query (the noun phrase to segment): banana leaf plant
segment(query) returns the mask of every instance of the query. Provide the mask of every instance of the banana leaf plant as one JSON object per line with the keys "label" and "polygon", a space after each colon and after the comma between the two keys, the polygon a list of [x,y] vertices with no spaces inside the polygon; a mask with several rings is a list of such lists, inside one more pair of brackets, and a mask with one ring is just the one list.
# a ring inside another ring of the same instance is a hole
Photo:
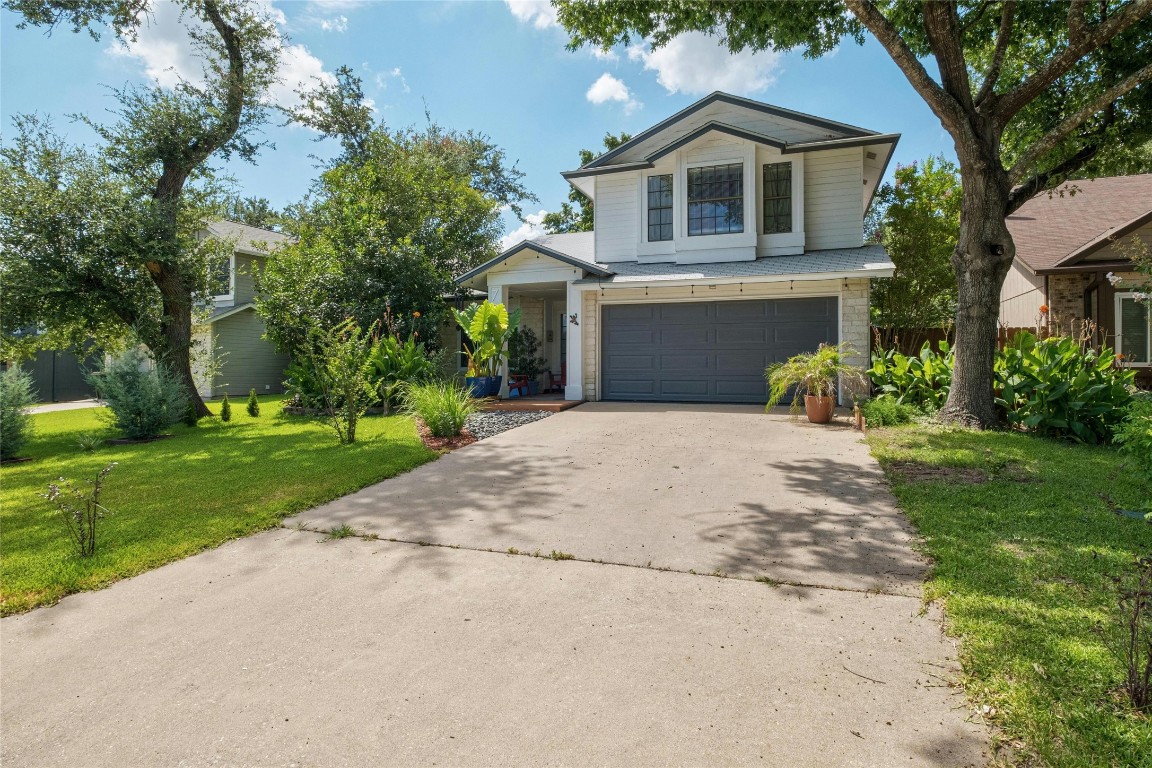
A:
{"label": "banana leaf plant", "polygon": [[522,311],[518,308],[509,313],[505,305],[486,301],[480,304],[474,304],[462,310],[452,309],[455,319],[473,344],[468,352],[468,377],[494,377],[500,375],[500,365],[505,356],[505,351],[512,333],[520,324]]}

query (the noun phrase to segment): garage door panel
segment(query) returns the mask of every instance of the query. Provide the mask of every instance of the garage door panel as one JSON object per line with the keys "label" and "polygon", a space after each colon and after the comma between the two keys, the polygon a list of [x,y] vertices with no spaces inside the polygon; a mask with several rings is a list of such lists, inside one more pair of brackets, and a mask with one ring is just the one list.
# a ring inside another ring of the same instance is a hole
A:
{"label": "garage door panel", "polygon": [[799,353],[812,351],[822,342],[837,342],[838,300],[835,296],[797,299],[750,300],[604,306],[602,312],[601,389],[605,399],[764,403],[768,394],[763,368]]}

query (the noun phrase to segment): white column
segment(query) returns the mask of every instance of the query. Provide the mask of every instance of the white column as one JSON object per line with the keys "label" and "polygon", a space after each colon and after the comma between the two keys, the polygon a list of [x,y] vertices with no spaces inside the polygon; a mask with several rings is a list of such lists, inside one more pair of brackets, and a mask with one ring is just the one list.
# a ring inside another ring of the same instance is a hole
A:
{"label": "white column", "polygon": [[[506,286],[489,284],[488,289],[488,300],[494,304],[505,304],[506,309],[510,309],[508,306],[508,290]],[[496,374],[502,377],[499,397],[505,400],[508,396],[508,372],[507,357],[505,353],[498,370]]]}
{"label": "white column", "polygon": [[583,400],[582,373],[583,354],[582,333],[583,314],[582,293],[577,286],[570,282],[567,285],[567,300],[565,312],[568,319],[567,338],[565,400]]}

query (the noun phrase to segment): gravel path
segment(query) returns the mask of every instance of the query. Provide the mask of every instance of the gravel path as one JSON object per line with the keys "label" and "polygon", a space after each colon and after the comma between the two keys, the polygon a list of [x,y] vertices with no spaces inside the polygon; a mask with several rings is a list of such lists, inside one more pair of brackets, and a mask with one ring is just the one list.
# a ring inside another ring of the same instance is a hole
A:
{"label": "gravel path", "polygon": [[482,412],[474,414],[467,419],[466,425],[470,432],[479,440],[491,437],[519,426],[543,419],[554,414],[547,412],[519,411],[497,411],[495,412]]}

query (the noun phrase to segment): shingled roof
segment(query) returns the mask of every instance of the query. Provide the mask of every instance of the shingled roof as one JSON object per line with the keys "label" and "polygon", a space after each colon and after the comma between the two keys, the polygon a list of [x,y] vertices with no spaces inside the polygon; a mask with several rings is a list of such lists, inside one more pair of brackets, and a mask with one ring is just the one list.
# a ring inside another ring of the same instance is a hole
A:
{"label": "shingled roof", "polygon": [[1152,173],[1132,176],[1108,177],[1070,182],[1052,191],[1039,193],[1006,220],[1017,249],[1017,258],[1033,272],[1046,272],[1075,261],[1104,246],[1114,237],[1120,237],[1152,220]]}

